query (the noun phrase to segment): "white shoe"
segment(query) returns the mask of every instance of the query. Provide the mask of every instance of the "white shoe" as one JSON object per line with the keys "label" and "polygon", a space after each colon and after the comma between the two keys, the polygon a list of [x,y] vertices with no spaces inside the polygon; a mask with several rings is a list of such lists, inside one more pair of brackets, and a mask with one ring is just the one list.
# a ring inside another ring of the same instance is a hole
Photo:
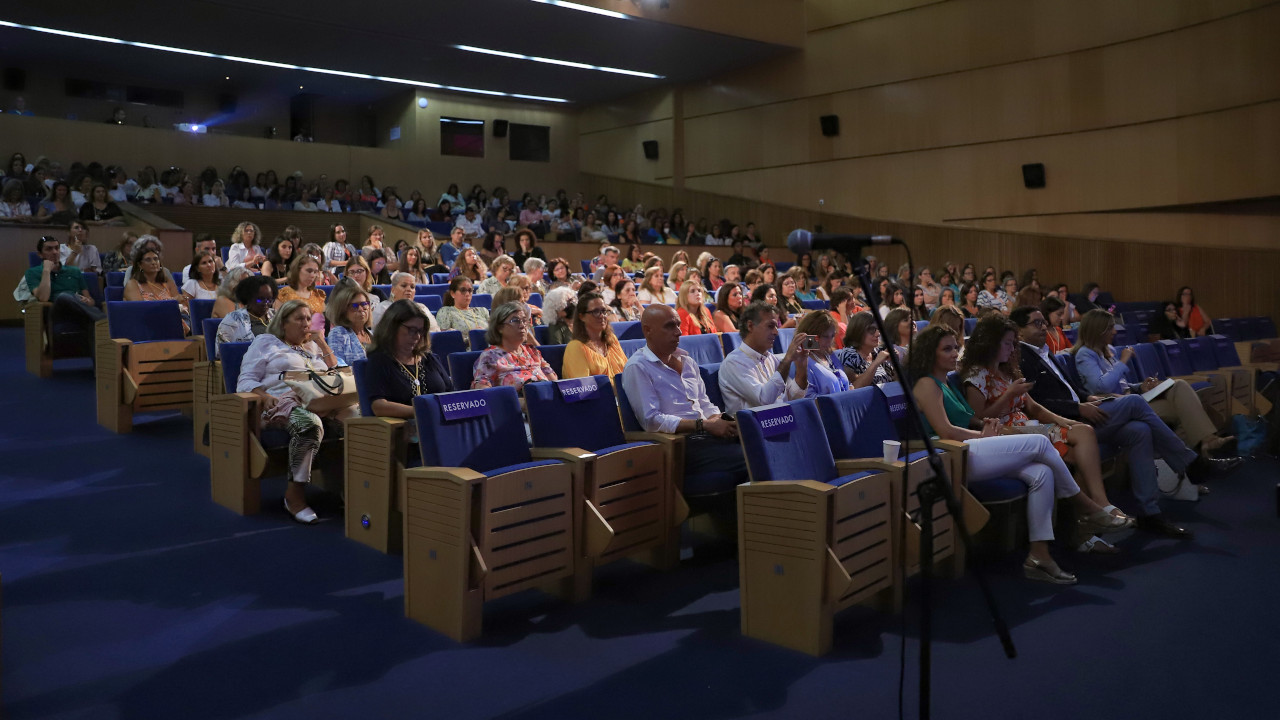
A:
{"label": "white shoe", "polygon": [[298,522],[304,524],[314,524],[318,522],[318,515],[308,506],[297,512],[292,511],[290,507],[287,498],[284,501],[284,507],[289,514]]}

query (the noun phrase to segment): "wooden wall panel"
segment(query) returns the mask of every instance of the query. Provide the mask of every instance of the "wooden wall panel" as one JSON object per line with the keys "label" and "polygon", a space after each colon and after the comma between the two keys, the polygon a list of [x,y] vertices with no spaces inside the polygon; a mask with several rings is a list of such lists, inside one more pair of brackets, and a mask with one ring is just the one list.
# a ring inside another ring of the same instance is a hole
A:
{"label": "wooden wall panel", "polygon": [[690,117],[823,94],[1043,57],[1128,41],[1272,4],[1275,0],[1164,0],[1155,3],[1136,0],[963,0],[949,0],[915,10],[876,17],[808,34],[802,54],[782,57],[689,89],[687,112]]}
{"label": "wooden wall panel", "polygon": [[577,0],[577,3],[621,13],[648,20],[778,44],[799,45],[803,42],[804,26],[805,0],[682,0],[662,9],[656,2],[619,2],[615,0]]}
{"label": "wooden wall panel", "polygon": [[[672,119],[665,119],[578,135],[580,166],[583,171],[612,176],[641,179],[648,182],[656,181],[669,183],[673,174],[674,136]],[[659,144],[659,157],[656,161],[646,159],[643,152],[642,142],[655,139]]]}
{"label": "wooden wall panel", "polygon": [[[1265,314],[1280,318],[1280,293],[1275,293],[1275,279],[1280,273],[1280,249],[1187,246],[1075,236],[1050,235],[878,220],[799,209],[771,203],[689,190],[678,194],[639,183],[584,174],[585,188],[593,195],[605,191],[614,203],[629,204],[632,197],[671,198],[665,208],[680,206],[688,217],[728,218],[737,223],[755,220],[776,261],[794,259],[785,248],[785,238],[790,229],[822,224],[827,232],[892,234],[909,242],[917,264],[935,267],[948,260],[1017,271],[1035,267],[1043,281],[1064,281],[1077,289],[1087,282],[1098,282],[1123,300],[1158,300],[1171,295],[1183,284],[1195,286],[1198,298],[1215,316]],[[876,256],[895,267],[907,259],[900,247],[877,248]]]}
{"label": "wooden wall panel", "polygon": [[631,96],[606,103],[585,108],[579,114],[577,124],[579,134],[587,134],[642,123],[670,119],[674,117],[674,91],[670,88],[661,88],[650,92]]}
{"label": "wooden wall panel", "polygon": [[811,32],[871,18],[912,9],[950,0],[806,0],[806,29]]}
{"label": "wooden wall panel", "polygon": [[1275,249],[1280,248],[1280,215],[1172,212],[1117,212],[1113,213],[1090,213],[973,220],[955,223],[959,226],[1018,232],[1101,237],[1197,247],[1222,247]]}

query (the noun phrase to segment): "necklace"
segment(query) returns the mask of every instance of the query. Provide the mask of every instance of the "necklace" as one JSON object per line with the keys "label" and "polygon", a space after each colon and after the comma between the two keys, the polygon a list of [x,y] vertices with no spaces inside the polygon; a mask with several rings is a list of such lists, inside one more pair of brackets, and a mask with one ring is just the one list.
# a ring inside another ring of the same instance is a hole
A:
{"label": "necklace", "polygon": [[421,394],[420,390],[421,382],[419,377],[421,366],[419,362],[415,359],[413,366],[413,371],[410,371],[409,367],[402,363],[396,358],[396,362],[402,372],[408,379],[412,386],[414,396]]}

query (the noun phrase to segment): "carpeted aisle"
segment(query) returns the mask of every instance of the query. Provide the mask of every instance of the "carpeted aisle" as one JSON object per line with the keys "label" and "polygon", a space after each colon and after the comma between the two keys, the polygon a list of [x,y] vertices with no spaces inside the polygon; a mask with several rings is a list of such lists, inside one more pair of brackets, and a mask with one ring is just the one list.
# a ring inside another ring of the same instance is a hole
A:
{"label": "carpeted aisle", "polygon": [[[838,617],[835,652],[819,660],[744,638],[738,633],[737,561],[723,554],[701,554],[669,574],[625,563],[598,572],[595,600],[574,607],[532,592],[489,605],[484,641],[462,647],[403,617],[400,558],[383,556],[345,539],[338,517],[316,527],[297,526],[278,507],[283,481],[264,482],[264,514],[243,519],[209,501],[208,462],[191,451],[190,422],[176,413],[139,422],[130,435],[116,436],[96,426],[89,366],[60,363],[54,378],[43,382],[23,372],[21,330],[0,328],[0,423],[0,571],[3,575],[3,702],[9,718],[98,718],[212,720],[235,718],[740,718],[894,718],[902,620],[859,608]],[[1275,718],[1271,690],[1280,660],[1280,527],[1274,496],[1280,462],[1260,459],[1214,487],[1200,505],[1167,504],[1171,514],[1198,532],[1190,544],[1133,535],[1116,557],[1056,555],[1083,578],[1079,586],[1061,589],[1022,580],[1015,557],[992,562],[987,567],[1021,655],[1015,662],[1004,659],[971,579],[938,582],[934,700],[935,718]],[[909,609],[907,714],[915,717],[915,614]]]}

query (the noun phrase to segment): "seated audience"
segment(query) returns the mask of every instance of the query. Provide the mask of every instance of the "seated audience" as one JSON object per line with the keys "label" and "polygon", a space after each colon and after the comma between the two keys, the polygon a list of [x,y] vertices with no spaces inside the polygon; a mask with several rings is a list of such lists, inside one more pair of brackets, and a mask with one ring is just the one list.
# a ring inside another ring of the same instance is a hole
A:
{"label": "seated audience", "polygon": [[211,317],[218,318],[225,317],[240,306],[235,290],[238,285],[247,277],[256,277],[250,270],[242,266],[238,268],[232,268],[224,274],[217,293]]}
{"label": "seated audience", "polygon": [[323,246],[322,251],[328,268],[332,272],[341,272],[350,261],[359,254],[354,245],[347,242],[347,232],[343,224],[332,224],[329,230],[330,240]]}
{"label": "seated audience", "polygon": [[1237,466],[1241,460],[1206,460],[1186,446],[1155,413],[1147,402],[1138,395],[1102,396],[1088,394],[1084,388],[1076,385],[1058,368],[1046,343],[1047,322],[1040,310],[1023,307],[1014,310],[1009,317],[1017,327],[1021,345],[1020,368],[1024,377],[1031,382],[1030,395],[1038,403],[1059,416],[1092,425],[1099,442],[1115,445],[1125,451],[1132,493],[1138,505],[1135,511],[1139,530],[1177,537],[1190,538],[1191,532],[1173,523],[1161,512],[1155,458],[1162,457],[1176,473],[1189,475],[1195,483],[1216,472],[1224,472]]}
{"label": "seated audience", "polygon": [[573,321],[573,336],[565,349],[562,371],[562,378],[572,378],[605,375],[611,378],[624,370],[627,359],[617,338],[612,331],[608,317],[608,312],[602,297],[594,292],[579,298]]}
{"label": "seated audience", "polygon": [[372,298],[361,288],[353,282],[344,282],[337,286],[327,305],[325,313],[330,328],[327,338],[328,343],[338,358],[348,365],[366,357],[366,349],[372,342],[373,323],[372,316]]}
{"label": "seated audience", "polygon": [[265,260],[261,265],[261,273],[275,280],[279,286],[287,283],[290,266],[296,250],[293,240],[285,237],[277,237],[268,252]]}
{"label": "seated audience", "polygon": [[844,347],[843,342],[844,335],[846,334],[849,318],[858,312],[866,310],[859,303],[853,289],[846,287],[837,287],[832,290],[829,302],[829,309],[827,313],[836,324],[836,330],[833,341],[833,349],[838,350]]}
{"label": "seated audience", "polygon": [[[482,279],[476,289],[476,293],[494,295],[499,290],[506,286],[507,282],[516,271],[516,263],[509,255],[499,255],[493,262],[491,268],[492,276]],[[462,257],[467,257],[465,250]]]}
{"label": "seated audience", "polygon": [[484,234],[483,239],[480,244],[479,254],[484,261],[491,266],[494,261],[499,257],[507,254],[505,250],[505,237],[500,230],[494,229]]}
{"label": "seated audience", "polygon": [[886,347],[893,347],[897,352],[900,365],[904,363],[915,332],[915,324],[908,309],[899,308],[890,312],[884,319],[884,326],[888,336],[884,338]]}
{"label": "seated audience", "polygon": [[171,274],[163,267],[159,250],[151,245],[139,243],[134,253],[130,279],[124,285],[123,296],[125,301],[143,301],[182,300]]}
{"label": "seated audience", "polygon": [[837,359],[851,381],[854,388],[861,388],[874,384],[878,385],[894,381],[895,376],[887,349],[882,347],[881,340],[874,318],[869,311],[854,314],[849,321],[843,342],[844,348],[837,353]]}
{"label": "seated audience", "polygon": [[814,348],[808,351],[807,374],[804,396],[808,398],[850,390],[851,386],[847,376],[843,370],[835,345],[841,329],[838,322],[831,313],[815,312],[807,315],[801,320],[797,328],[797,334],[802,334],[813,339]]}
{"label": "seated audience", "polygon": [[1178,290],[1178,314],[1183,324],[1190,333],[1191,337],[1198,337],[1213,334],[1213,327],[1208,315],[1196,302],[1194,292],[1191,287],[1185,286]]}
{"label": "seated audience", "polygon": [[1066,465],[1047,437],[1037,434],[997,436],[999,428],[997,419],[978,420],[964,398],[947,383],[947,374],[955,369],[958,350],[953,331],[944,326],[932,326],[921,333],[910,356],[908,373],[913,382],[912,391],[926,421],[926,430],[940,438],[966,443],[966,478],[970,483],[1014,474],[1028,486],[1027,514],[1030,548],[1023,566],[1024,575],[1029,579],[1063,585],[1076,584],[1076,576],[1061,569],[1049,553],[1049,544],[1054,538],[1053,519],[1055,499],[1067,501],[1083,518],[1083,524],[1100,532],[1121,529],[1125,526],[1080,491]]}
{"label": "seated audience", "polygon": [[[476,287],[479,294],[479,287],[487,277],[488,270],[483,261],[473,248],[468,247],[458,255],[450,271],[450,279],[461,276],[470,279]],[[490,288],[495,290],[501,287],[500,284]]]}
{"label": "seated audience", "polygon": [[490,316],[488,309],[480,307],[472,307],[473,288],[472,281],[464,276],[457,276],[450,281],[448,289],[443,299],[443,305],[436,319],[441,330],[461,330],[464,343],[469,346],[469,332],[474,329],[484,329],[489,326]]}
{"label": "seated audience", "polygon": [[476,216],[476,209],[472,206],[468,205],[460,216],[456,217],[456,227],[462,229],[465,237],[473,240],[482,237],[484,234],[483,222]]}
{"label": "seated audience", "polygon": [[231,240],[232,244],[229,251],[226,266],[230,268],[246,266],[255,271],[259,271],[266,257],[258,243],[261,239],[261,233],[258,227],[253,223],[246,221],[240,223],[233,232]]}
{"label": "seated audience", "polygon": [[545,296],[549,288],[545,279],[546,263],[538,257],[528,257],[523,264],[524,276],[530,281],[530,292],[536,292]]}
{"label": "seated audience", "polygon": [[322,333],[310,329],[312,311],[304,301],[295,299],[284,303],[269,323],[266,332],[256,337],[245,354],[237,384],[237,392],[250,392],[258,396],[261,409],[261,426],[285,429],[290,436],[288,481],[284,499],[285,511],[301,524],[315,524],[319,518],[308,505],[305,489],[310,480],[312,464],[326,432],[341,432],[340,418],[351,414],[352,408],[346,408],[323,418],[305,408],[295,391],[284,381],[283,372],[312,370],[322,371],[340,364]]}
{"label": "seated audience", "polygon": [[[1102,396],[1135,393],[1141,394],[1153,389],[1161,382],[1153,376],[1138,384],[1131,384],[1125,378],[1127,363],[1134,354],[1133,347],[1125,347],[1118,357],[1110,343],[1115,333],[1115,317],[1105,310],[1095,309],[1085,313],[1081,320],[1077,341],[1071,352],[1082,383],[1089,394]],[[1150,401],[1151,407],[1162,420],[1178,429],[1191,447],[1198,447],[1201,454],[1206,457],[1232,440],[1235,436],[1219,437],[1213,423],[1208,417],[1195,391],[1183,380],[1173,380],[1172,386]]]}
{"label": "seated audience", "polygon": [[[226,314],[219,325],[217,332],[217,343],[238,342],[252,342],[254,338],[264,333],[275,314],[274,305],[278,287],[268,277],[248,274],[245,268],[235,268],[228,272],[228,279],[238,274],[242,277],[231,289],[239,307]],[[220,293],[227,285],[224,280]]]}
{"label": "seated audience", "polygon": [[89,229],[82,221],[74,220],[69,226],[67,243],[60,247],[62,265],[77,267],[83,272],[101,272],[102,264],[98,248],[88,242],[89,238]]}
{"label": "seated audience", "polygon": [[368,353],[365,374],[369,404],[375,416],[414,420],[413,398],[419,395],[449,392],[453,389],[448,370],[430,350],[430,335],[428,318],[421,314],[421,306],[408,301],[396,301],[386,311],[373,333],[372,345]]}
{"label": "seated audience", "polygon": [[[372,325],[376,326],[380,321],[383,315],[395,301],[402,300],[415,301],[416,284],[412,275],[405,272],[397,272],[392,277],[390,297],[374,306],[371,313]],[[429,320],[428,331],[435,332],[441,329],[428,308],[422,304],[421,309]]]}
{"label": "seated audience", "polygon": [[1048,324],[1046,331],[1046,343],[1051,353],[1059,353],[1070,349],[1072,345],[1063,332],[1063,328],[1067,307],[1064,299],[1057,297],[1050,296],[1043,299],[1039,305],[1039,309]]}
{"label": "seated audience", "polygon": [[932,315],[929,325],[944,325],[951,328],[955,332],[961,358],[963,359],[965,346],[964,328],[965,322],[960,311],[952,307],[940,306]]}
{"label": "seated audience", "polygon": [[[743,342],[725,358],[720,367],[719,382],[727,412],[732,413],[742,410],[804,397],[808,372],[808,351],[804,349],[805,334],[797,331],[780,360],[774,355],[773,348],[780,326],[776,307],[763,302],[749,304],[742,312],[740,334]],[[795,378],[790,379],[794,368]]]}
{"label": "seated audience", "polygon": [[80,269],[76,267],[63,265],[60,258],[60,245],[56,238],[46,235],[37,240],[37,251],[41,257],[41,264],[27,269],[22,280],[34,301],[53,303],[51,319],[54,323],[61,322],[71,323],[81,328],[85,352],[92,354],[94,339],[94,324],[107,316],[96,307]]}
{"label": "seated audience", "polygon": [[1179,310],[1179,303],[1174,301],[1168,301],[1162,304],[1162,312],[1152,317],[1148,326],[1148,336],[1151,341],[1162,340],[1177,340],[1190,338],[1192,334]]}
{"label": "seated audience", "polygon": [[961,287],[959,299],[959,305],[965,319],[977,317],[980,309],[977,303],[977,300],[980,294],[977,285],[971,283],[967,283]]}
{"label": "seated audience", "polygon": [[715,324],[710,312],[704,303],[704,290],[702,284],[695,280],[688,280],[682,286],[677,299],[676,308],[680,322],[681,335],[694,335],[716,333]]}
{"label": "seated audience", "polygon": [[458,256],[463,250],[471,247],[471,245],[465,242],[465,234],[461,227],[455,227],[451,230],[449,242],[440,247],[439,254],[441,264],[448,266],[452,268],[454,266]]}
{"label": "seated audience", "polygon": [[120,243],[116,249],[100,256],[103,273],[123,271],[131,265],[132,251],[134,245],[138,239],[137,233],[131,230],[125,230],[122,234]]}
{"label": "seated audience", "polygon": [[[220,254],[218,250],[217,242],[213,235],[206,233],[198,233],[193,240],[193,257],[201,251],[206,251],[214,255],[216,268],[220,277],[225,274],[226,270]],[[181,277],[184,285],[190,278],[190,271],[192,266],[188,265],[183,268]]]}
{"label": "seated audience", "polygon": [[803,270],[793,267],[779,279],[776,285],[778,296],[777,304],[786,318],[804,313],[801,294],[801,284],[802,280],[807,288],[807,279]]}
{"label": "seated audience", "polygon": [[609,305],[609,310],[612,316],[618,321],[639,321],[643,308],[635,288],[635,284],[630,280],[625,278],[616,281],[613,290],[613,298]]}
{"label": "seated audience", "polygon": [[194,269],[190,271],[190,278],[185,281],[181,289],[184,301],[188,302],[192,299],[199,299],[216,300],[218,295],[218,289],[222,280],[215,254],[206,250],[196,252],[189,267]]}
{"label": "seated audience", "polygon": [[[295,247],[295,257],[304,255],[314,259],[319,269],[318,285],[325,285],[332,286],[337,284],[337,277],[327,270],[323,253],[321,248],[318,244],[312,243],[303,244],[300,235],[293,239]],[[290,237],[290,230],[297,230],[291,227],[285,229],[285,237]],[[389,268],[393,263],[387,262]]]}
{"label": "seated audience", "polygon": [[0,220],[16,222],[47,222],[49,213],[43,206],[36,206],[34,213],[24,194],[24,183],[18,179],[11,179],[6,181],[0,194]]}
{"label": "seated audience", "polygon": [[984,274],[982,281],[982,288],[976,300],[976,305],[980,308],[991,308],[1006,315],[1009,311],[1008,304],[1011,300],[1003,289],[999,287],[997,278],[994,272]]}
{"label": "seated audience", "polygon": [[399,272],[408,273],[413,277],[415,283],[428,284],[430,279],[422,262],[422,252],[418,247],[409,246],[399,252],[398,259]]}
{"label": "seated audience", "polygon": [[716,332],[738,332],[741,313],[747,304],[744,298],[742,286],[736,282],[725,282],[717,294],[716,309],[712,316]]}
{"label": "seated audience", "polygon": [[523,395],[523,385],[529,382],[556,380],[556,375],[537,349],[527,342],[530,323],[523,306],[518,303],[509,303],[496,307],[491,315],[486,335],[488,346],[476,360],[473,370],[472,389],[482,389],[504,385],[514,387]]}
{"label": "seated audience", "polygon": [[652,432],[677,433],[685,436],[684,467],[686,475],[713,472],[727,473],[733,478],[724,491],[748,480],[745,459],[737,438],[738,432],[736,421],[711,403],[693,357],[679,347],[681,320],[676,310],[660,303],[646,307],[641,322],[646,344],[628,359],[622,381],[634,415],[645,431]]}
{"label": "seated audience", "polygon": [[303,301],[310,309],[312,313],[324,313],[326,301],[326,293],[316,286],[321,274],[321,262],[311,255],[300,254],[291,264],[287,281],[280,289],[276,302],[277,312],[284,304],[296,299]]}
{"label": "seated audience", "polygon": [[913,290],[913,299],[909,309],[912,321],[926,321],[928,320],[932,310],[926,303],[924,291],[918,287]]}
{"label": "seated audience", "polygon": [[560,286],[551,289],[545,296],[543,302],[543,320],[548,329],[548,344],[567,344],[572,340],[575,311],[575,307],[578,301],[578,297],[574,290],[566,286]]}
{"label": "seated audience", "polygon": [[525,304],[532,321],[535,325],[542,323],[542,308],[530,302],[533,291],[533,284],[529,278],[523,275],[512,275],[508,281],[505,289],[514,289],[518,291],[517,300]]}
{"label": "seated audience", "polygon": [[666,285],[661,266],[654,266],[645,270],[638,294],[641,303],[645,305],[654,303],[663,304],[674,304],[677,300],[675,291]]}

